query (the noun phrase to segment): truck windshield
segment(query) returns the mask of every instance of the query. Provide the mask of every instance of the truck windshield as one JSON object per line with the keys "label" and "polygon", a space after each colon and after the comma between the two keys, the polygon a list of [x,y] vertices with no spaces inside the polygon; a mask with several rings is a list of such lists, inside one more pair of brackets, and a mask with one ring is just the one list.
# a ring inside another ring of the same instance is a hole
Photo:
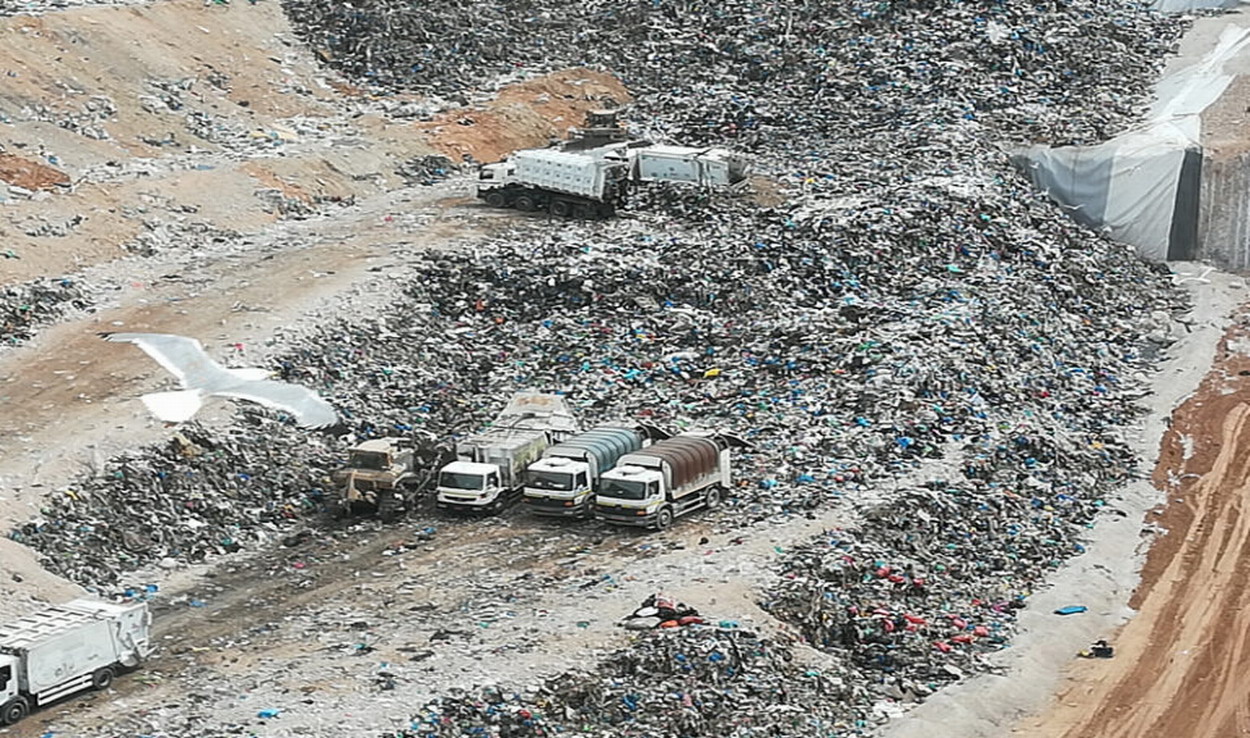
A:
{"label": "truck windshield", "polygon": [[439,479],[439,487],[469,490],[483,490],[483,477],[479,475],[458,473],[441,472]]}
{"label": "truck windshield", "polygon": [[527,473],[529,486],[539,489],[565,491],[572,490],[573,486],[571,473],[540,470],[529,470]]}
{"label": "truck windshield", "polygon": [[387,454],[382,453],[357,451],[350,455],[349,463],[349,467],[355,469],[381,471],[386,470],[389,466]]}
{"label": "truck windshield", "polygon": [[646,498],[646,484],[640,481],[608,479],[602,481],[602,487],[599,494],[606,497],[633,500],[642,500]]}

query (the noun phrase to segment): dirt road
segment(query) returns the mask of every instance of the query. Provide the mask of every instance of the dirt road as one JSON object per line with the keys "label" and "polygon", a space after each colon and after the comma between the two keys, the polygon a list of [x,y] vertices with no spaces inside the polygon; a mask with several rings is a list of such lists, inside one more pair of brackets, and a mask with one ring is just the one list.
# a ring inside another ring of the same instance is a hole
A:
{"label": "dirt road", "polygon": [[1081,661],[1073,666],[1069,681],[1047,713],[1024,721],[1014,734],[1039,738],[1140,738],[1144,736],[1173,736],[1177,738],[1221,738],[1250,734],[1250,682],[1243,677],[1250,664],[1250,399],[1250,330],[1236,325],[1220,346],[1215,367],[1195,394],[1175,411],[1154,476],[1155,484],[1168,492],[1168,503],[1147,520],[1166,530],[1149,552],[1142,583],[1130,604],[1140,612],[1113,640],[1116,650],[1114,659]]}

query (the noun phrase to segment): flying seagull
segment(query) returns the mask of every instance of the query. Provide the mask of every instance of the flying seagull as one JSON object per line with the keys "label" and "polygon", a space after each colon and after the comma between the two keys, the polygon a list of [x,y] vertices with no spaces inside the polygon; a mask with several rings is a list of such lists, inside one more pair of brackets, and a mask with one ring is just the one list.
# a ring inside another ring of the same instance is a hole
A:
{"label": "flying seagull", "polygon": [[107,341],[133,343],[178,379],[183,389],[178,391],[150,393],[140,397],[150,412],[163,421],[175,423],[187,421],[194,416],[207,396],[220,396],[250,401],[287,412],[294,417],[298,425],[310,428],[324,428],[335,424],[338,419],[333,407],[310,389],[302,386],[269,379],[271,372],[258,368],[226,368],[211,359],[197,339],[168,334],[107,332],[98,334]]}

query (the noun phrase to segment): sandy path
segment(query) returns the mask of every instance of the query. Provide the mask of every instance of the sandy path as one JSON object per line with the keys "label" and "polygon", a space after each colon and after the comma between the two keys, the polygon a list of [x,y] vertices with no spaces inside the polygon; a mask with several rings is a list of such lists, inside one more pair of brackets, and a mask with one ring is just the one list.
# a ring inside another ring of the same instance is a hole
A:
{"label": "sandy path", "polygon": [[1150,549],[1141,585],[1130,604],[1140,612],[1114,639],[1117,655],[1113,660],[1079,662],[1072,667],[1069,681],[1050,710],[1020,727],[1019,735],[1072,738],[1138,738],[1142,736],[1211,737],[1250,735],[1250,681],[1242,676],[1250,665],[1250,451],[1250,331],[1237,325],[1221,344],[1216,365],[1197,392],[1175,411],[1153,481],[1168,493],[1168,505],[1147,517],[1169,531]]}

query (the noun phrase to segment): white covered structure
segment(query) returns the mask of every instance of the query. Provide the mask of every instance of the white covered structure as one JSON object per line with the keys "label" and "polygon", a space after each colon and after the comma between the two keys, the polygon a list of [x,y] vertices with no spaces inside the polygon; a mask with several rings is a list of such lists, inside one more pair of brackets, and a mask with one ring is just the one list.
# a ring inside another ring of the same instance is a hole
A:
{"label": "white covered structure", "polygon": [[1201,256],[1199,220],[1202,216],[1203,168],[1202,113],[1223,95],[1236,75],[1225,67],[1250,43],[1250,29],[1228,24],[1219,35],[1218,41],[1200,61],[1165,75],[1157,87],[1157,99],[1145,124],[1100,145],[1063,147],[1033,146],[1015,152],[1012,159],[1034,182],[1077,220],[1107,233],[1111,238],[1134,246],[1142,257],[1155,260],[1190,259]]}

